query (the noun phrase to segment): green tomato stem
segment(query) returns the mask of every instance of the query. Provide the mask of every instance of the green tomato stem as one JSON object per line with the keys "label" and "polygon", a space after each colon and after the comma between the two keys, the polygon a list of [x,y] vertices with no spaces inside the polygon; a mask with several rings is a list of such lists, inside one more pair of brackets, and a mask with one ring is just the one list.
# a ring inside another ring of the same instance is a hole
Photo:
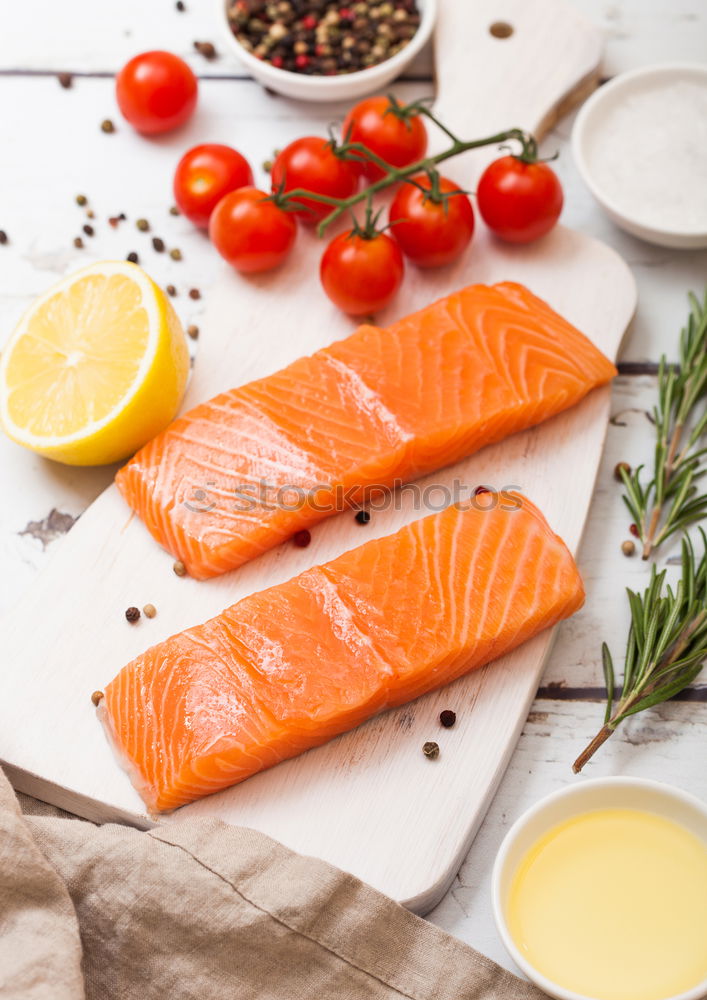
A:
{"label": "green tomato stem", "polygon": [[530,134],[519,128],[513,128],[477,140],[463,141],[441,123],[427,107],[419,105],[416,111],[435,123],[451,140],[449,148],[431,157],[425,157],[404,167],[395,167],[359,143],[342,142],[337,149],[337,155],[345,159],[371,162],[384,171],[385,175],[364,189],[345,199],[338,199],[299,188],[274,194],[273,199],[282,209],[291,210],[302,207],[296,203],[301,198],[332,206],[332,211],[318,224],[317,233],[322,237],[327,228],[344,214],[366,199],[370,203],[374,195],[403,181],[417,173],[433,171],[438,164],[470,150],[490,145],[497,145],[514,140],[521,144],[521,157],[532,155],[537,148],[534,138]]}

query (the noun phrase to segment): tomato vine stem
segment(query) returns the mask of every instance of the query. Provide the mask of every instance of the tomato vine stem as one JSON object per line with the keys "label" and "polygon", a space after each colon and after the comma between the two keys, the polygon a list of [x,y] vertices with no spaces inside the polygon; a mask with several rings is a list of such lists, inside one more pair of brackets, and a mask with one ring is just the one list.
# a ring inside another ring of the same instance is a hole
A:
{"label": "tomato vine stem", "polygon": [[519,128],[513,128],[478,139],[466,141],[461,139],[442,123],[425,104],[419,102],[401,109],[407,113],[413,112],[428,118],[450,139],[451,145],[446,149],[432,156],[428,156],[404,167],[396,167],[378,156],[361,143],[342,141],[336,148],[337,155],[344,159],[360,162],[364,160],[374,164],[384,171],[384,176],[347,198],[339,199],[300,188],[278,192],[271,196],[281,208],[287,210],[302,209],[298,200],[303,198],[332,206],[332,210],[317,226],[317,235],[322,236],[327,228],[343,215],[362,202],[370,199],[376,194],[407,179],[417,173],[433,171],[438,164],[470,150],[490,145],[499,145],[511,141],[518,141],[522,148],[517,156],[527,162],[537,158],[537,144],[534,136]]}

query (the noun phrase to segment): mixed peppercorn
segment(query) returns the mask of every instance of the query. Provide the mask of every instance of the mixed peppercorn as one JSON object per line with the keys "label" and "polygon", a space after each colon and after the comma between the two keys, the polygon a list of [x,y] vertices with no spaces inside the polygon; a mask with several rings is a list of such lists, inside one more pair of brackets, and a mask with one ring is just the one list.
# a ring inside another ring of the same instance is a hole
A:
{"label": "mixed peppercorn", "polygon": [[349,73],[381,63],[394,55],[408,44],[417,31],[420,23],[420,14],[415,0],[362,0],[346,3],[321,0],[233,0],[228,7],[228,18],[232,31],[242,46],[256,57],[284,70],[311,75],[332,75]]}

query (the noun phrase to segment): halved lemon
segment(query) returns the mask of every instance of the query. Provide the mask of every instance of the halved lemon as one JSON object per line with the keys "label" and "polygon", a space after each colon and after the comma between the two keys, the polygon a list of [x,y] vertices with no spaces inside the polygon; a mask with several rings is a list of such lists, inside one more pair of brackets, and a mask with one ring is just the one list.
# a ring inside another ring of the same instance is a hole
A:
{"label": "halved lemon", "polygon": [[183,329],[167,297],[145,272],[132,263],[107,261],[92,265],[64,279],[39,298],[21,320],[0,358],[0,419],[7,434],[18,443],[59,462],[74,465],[105,465],[129,456],[172,421],[184,393],[189,370],[189,356]]}

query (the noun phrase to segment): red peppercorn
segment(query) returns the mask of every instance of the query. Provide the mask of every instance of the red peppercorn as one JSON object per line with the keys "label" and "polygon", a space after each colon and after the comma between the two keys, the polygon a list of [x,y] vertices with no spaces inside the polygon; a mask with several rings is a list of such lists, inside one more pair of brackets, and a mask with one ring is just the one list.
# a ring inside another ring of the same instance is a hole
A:
{"label": "red peppercorn", "polygon": [[639,537],[639,531],[637,526],[634,522],[630,526],[630,531],[635,537]]}
{"label": "red peppercorn", "polygon": [[295,63],[298,68],[303,69],[307,67],[310,62],[310,57],[302,53],[297,55],[295,59]]}
{"label": "red peppercorn", "polygon": [[295,533],[293,537],[293,541],[296,546],[303,548],[308,547],[311,541],[311,533],[306,528]]}
{"label": "red peppercorn", "polygon": [[352,20],[354,17],[353,11],[347,7],[342,7],[339,11],[339,16],[340,18]]}
{"label": "red peppercorn", "polygon": [[278,55],[273,57],[271,61],[272,65],[277,68],[282,68],[284,61],[283,57]]}
{"label": "red peppercorn", "polygon": [[306,30],[314,30],[317,26],[318,22],[315,16],[311,14],[307,14],[302,20],[302,27]]}
{"label": "red peppercorn", "polygon": [[474,494],[476,496],[490,492],[488,488],[482,485],[475,487]]}

